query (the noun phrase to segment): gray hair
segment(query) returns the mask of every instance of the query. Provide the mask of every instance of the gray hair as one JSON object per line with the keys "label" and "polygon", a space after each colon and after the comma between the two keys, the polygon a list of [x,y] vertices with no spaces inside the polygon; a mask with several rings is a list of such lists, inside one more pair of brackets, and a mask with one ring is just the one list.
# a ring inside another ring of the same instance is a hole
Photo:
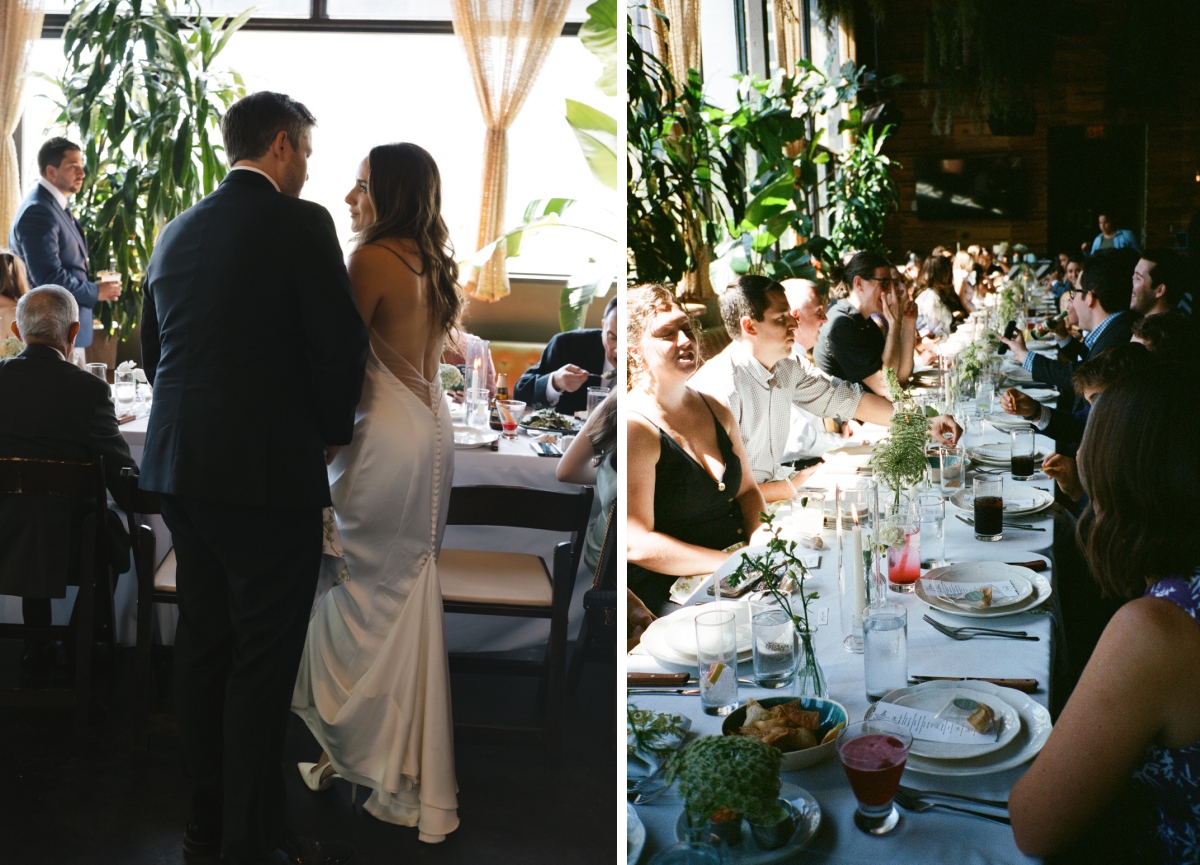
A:
{"label": "gray hair", "polygon": [[16,310],[16,321],[23,340],[28,343],[32,339],[61,345],[68,341],[70,326],[79,319],[79,308],[75,299],[69,291],[59,285],[44,285],[29,291],[19,299]]}

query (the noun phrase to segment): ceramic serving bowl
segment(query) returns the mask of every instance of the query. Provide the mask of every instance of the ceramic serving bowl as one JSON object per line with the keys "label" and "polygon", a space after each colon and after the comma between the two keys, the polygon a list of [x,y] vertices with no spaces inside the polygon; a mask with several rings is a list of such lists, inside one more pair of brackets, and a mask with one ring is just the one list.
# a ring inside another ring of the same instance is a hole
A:
{"label": "ceramic serving bowl", "polygon": [[[835,701],[826,698],[806,697],[798,699],[802,710],[819,712],[819,725],[816,735],[819,742],[839,724],[849,723],[846,708]],[[782,753],[781,772],[798,771],[820,763],[836,752],[836,741],[832,739],[809,749]],[[722,733],[731,736],[745,724],[746,707],[742,706],[730,713],[722,722]],[[798,700],[793,696],[759,698],[757,702],[765,708],[769,708]]]}

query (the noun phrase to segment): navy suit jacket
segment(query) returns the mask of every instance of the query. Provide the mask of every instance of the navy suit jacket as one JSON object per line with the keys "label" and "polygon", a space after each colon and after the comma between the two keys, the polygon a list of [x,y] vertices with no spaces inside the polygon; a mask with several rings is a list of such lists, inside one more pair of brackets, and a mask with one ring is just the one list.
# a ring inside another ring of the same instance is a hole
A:
{"label": "navy suit jacket", "polygon": [[[1035,381],[1044,382],[1056,386],[1060,394],[1059,405],[1065,407],[1070,405],[1073,412],[1085,407],[1087,402],[1074,392],[1071,376],[1087,359],[1112,346],[1129,342],[1132,336],[1132,329],[1135,317],[1129,310],[1122,310],[1104,330],[1089,351],[1083,343],[1077,343],[1077,360],[1065,362],[1051,360],[1038,354],[1033,361],[1031,373]],[[1076,347],[1069,343],[1066,347],[1068,357]],[[1064,356],[1061,349],[1060,357]]]}
{"label": "navy suit jacket", "polygon": [[603,372],[606,354],[601,329],[583,329],[556,334],[545,348],[537,366],[531,368],[524,373],[517,383],[514,392],[514,399],[524,401],[531,408],[547,408],[546,386],[552,374],[566,364],[574,364],[594,375],[587,383],[574,392],[563,392],[555,409],[561,413],[571,416],[587,408],[587,386],[600,387],[600,377]]}
{"label": "navy suit jacket", "polygon": [[89,264],[86,240],[78,222],[62,208],[52,194],[39,183],[21,204],[9,234],[9,247],[25,262],[32,288],[50,284],[61,286],[71,292],[78,304],[80,328],[75,344],[80,349],[91,345],[93,336],[92,311],[98,300],[98,285],[89,280]]}
{"label": "navy suit jacket", "polygon": [[145,489],[212,502],[279,508],[325,507],[331,504],[323,446],[349,444],[362,389],[368,348],[367,329],[359,314],[331,216],[321,205],[278,193],[268,178],[250,171],[232,170],[215,191],[162,228],[145,278],[141,338],[143,366],[155,389],[139,483]]}

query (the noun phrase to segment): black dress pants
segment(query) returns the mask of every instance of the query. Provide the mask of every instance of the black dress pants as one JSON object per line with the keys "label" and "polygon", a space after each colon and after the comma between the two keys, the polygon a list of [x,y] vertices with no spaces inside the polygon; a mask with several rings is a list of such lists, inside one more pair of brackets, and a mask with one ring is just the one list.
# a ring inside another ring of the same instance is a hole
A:
{"label": "black dress pants", "polygon": [[172,534],[177,560],[178,624],[175,649],[175,703],[184,760],[192,790],[190,822],[222,826],[222,853],[234,860],[256,860],[281,845],[287,834],[282,751],[291,701],[316,586],[322,547],[322,514],[319,508],[269,508],[241,506],[163,495],[162,515]]}

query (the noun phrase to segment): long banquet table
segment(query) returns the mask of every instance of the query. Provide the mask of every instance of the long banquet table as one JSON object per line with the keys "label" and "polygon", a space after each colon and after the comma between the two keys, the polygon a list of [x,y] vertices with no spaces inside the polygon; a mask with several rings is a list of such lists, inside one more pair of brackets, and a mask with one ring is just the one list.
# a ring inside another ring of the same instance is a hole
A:
{"label": "long banquet table", "polygon": [[[1008,826],[939,810],[916,813],[901,810],[902,822],[896,831],[882,838],[867,835],[853,826],[855,800],[836,755],[800,772],[783,772],[784,796],[793,784],[814,793],[823,811],[819,832],[791,861],[853,863],[904,862],[964,865],[1037,862],[1017,850]],[[987,626],[1026,631],[1041,638],[1036,642],[979,638],[958,642],[939,633],[921,619],[928,609],[914,594],[888,593],[908,610],[908,675],[1037,679],[1040,689],[1031,698],[1047,707],[1056,636],[1057,594],[1036,611],[989,621]],[[829,682],[829,696],[846,707],[851,721],[861,720],[869,704],[865,694],[863,656],[843,650],[839,615],[836,534],[827,528],[819,567],[812,569],[808,587],[821,595],[810,607],[810,620],[826,611],[828,620],[817,629],[816,653]],[[976,542],[971,528],[953,516],[960,512],[947,502],[946,549],[948,561],[1028,561],[1039,557],[1050,563],[1053,538],[1053,509],[1019,521],[1047,529],[1044,533],[1006,529],[1003,542]],[[926,775],[906,769],[901,783],[915,788],[953,792],[991,799],[1005,799],[1029,764],[1003,772],[961,778]],[[647,839],[641,862],[675,842],[675,823],[683,806],[673,791],[635,810],[646,828]],[[722,718],[702,714],[698,696],[639,694],[632,688],[627,701],[641,708],[685,715],[699,735],[720,734]],[[823,486],[829,489],[864,459],[842,455],[807,482],[807,486]],[[629,672],[678,672],[687,668],[694,679],[698,670],[662,663],[638,648],[627,656]],[[739,701],[782,695],[781,691],[740,684]],[[1052,483],[1041,474],[1029,483],[1052,492]],[[954,625],[968,624],[965,620],[934,612],[935,617]],[[1000,441],[1007,437],[989,426],[985,441]],[[739,664],[739,677],[753,677],[752,663]],[[1052,448],[1052,442],[1038,436],[1039,449]]]}
{"label": "long banquet table", "polygon": [[[487,448],[455,449],[455,485],[512,485],[575,492],[579,485],[563,484],[554,477],[558,459],[535,456],[529,445],[531,438],[520,432],[515,440],[502,439],[496,453]],[[549,636],[549,620],[541,619],[446,614],[447,645],[450,652],[507,652],[525,650],[539,651]],[[483,526],[448,526],[442,547],[533,553],[541,556],[551,566],[554,546],[565,539],[562,534],[528,529],[513,529]],[[118,640],[124,645],[132,645],[136,638],[135,580],[131,571],[120,576],[115,594]],[[581,560],[571,607],[569,638],[576,638],[582,619],[582,595],[590,586],[590,573]],[[141,463],[149,417],[142,417],[120,426],[135,461]],[[178,609],[174,605],[156,605],[155,623],[161,641],[172,644]],[[157,562],[161,561],[171,549],[170,534],[159,515],[148,519],[157,537]],[[67,622],[77,588],[69,587],[65,598],[51,602],[55,625]],[[21,599],[0,595],[0,621],[21,622]],[[593,505],[593,518],[598,512],[598,502]]]}

